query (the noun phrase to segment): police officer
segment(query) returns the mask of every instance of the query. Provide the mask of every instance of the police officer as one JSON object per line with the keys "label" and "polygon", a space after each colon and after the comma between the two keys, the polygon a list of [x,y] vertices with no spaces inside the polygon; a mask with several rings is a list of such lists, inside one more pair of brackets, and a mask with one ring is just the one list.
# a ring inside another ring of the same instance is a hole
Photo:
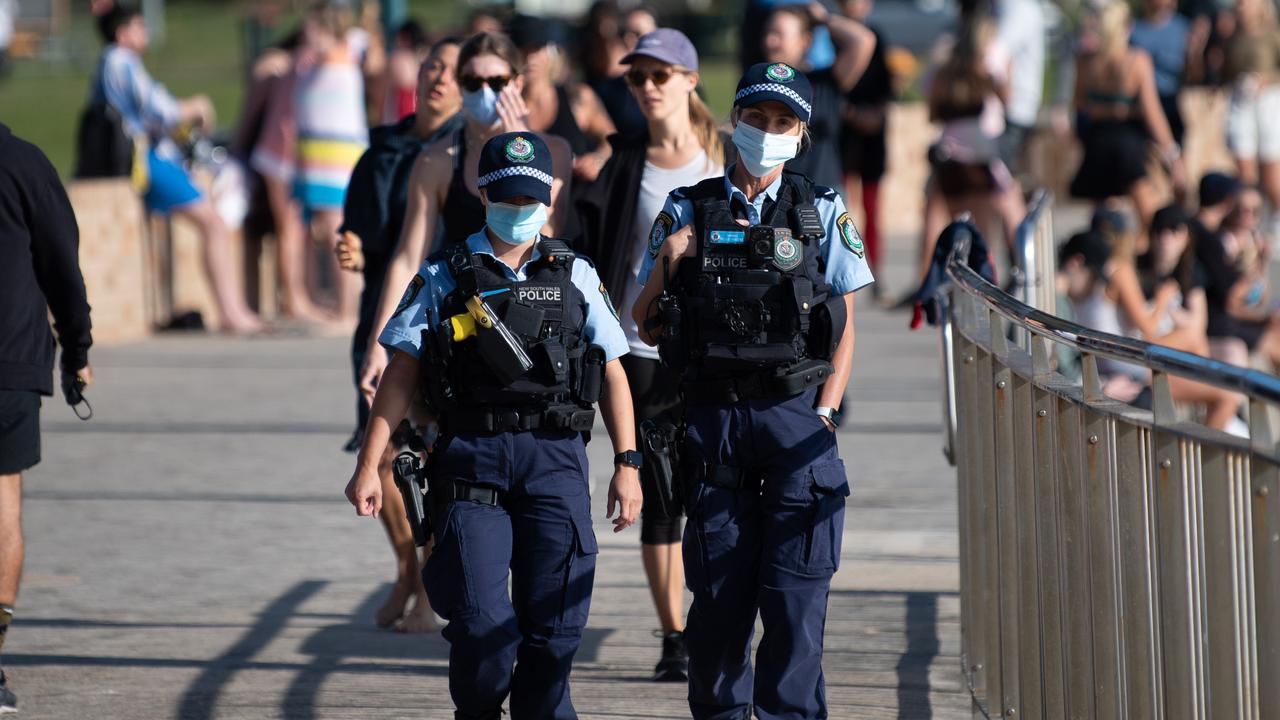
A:
{"label": "police officer", "polygon": [[450,690],[458,719],[497,719],[509,693],[512,719],[576,718],[568,688],[569,669],[587,619],[597,551],[592,525],[584,437],[594,424],[594,401],[599,400],[617,456],[607,504],[617,532],[633,524],[642,505],[631,400],[619,357],[627,351],[627,341],[594,267],[559,240],[541,237],[553,181],[551,153],[539,136],[525,132],[500,134],[483,145],[477,181],[486,210],[486,225],[478,232],[426,259],[379,340],[394,353],[377,389],[358,464],[346,493],[360,515],[378,514],[382,501],[376,461],[419,388],[438,419],[440,431],[429,460],[435,547],[422,576],[432,605],[449,623],[442,633],[450,643]]}
{"label": "police officer", "polygon": [[[683,547],[689,589],[694,595],[685,631],[690,660],[690,707],[694,718],[745,719],[754,711],[759,718],[827,718],[821,661],[828,590],[839,560],[847,482],[834,434],[853,356],[853,292],[873,282],[861,239],[836,192],[782,169],[802,144],[811,110],[811,88],[805,76],[784,63],[752,65],[738,84],[732,121],[738,160],[725,175],[672,191],[654,224],[640,278],[646,285],[632,311],[645,340],[657,344],[664,362],[683,367],[687,435],[684,464],[696,483],[687,496],[688,518]],[[758,613],[764,626],[754,674],[750,655],[752,631]]]}

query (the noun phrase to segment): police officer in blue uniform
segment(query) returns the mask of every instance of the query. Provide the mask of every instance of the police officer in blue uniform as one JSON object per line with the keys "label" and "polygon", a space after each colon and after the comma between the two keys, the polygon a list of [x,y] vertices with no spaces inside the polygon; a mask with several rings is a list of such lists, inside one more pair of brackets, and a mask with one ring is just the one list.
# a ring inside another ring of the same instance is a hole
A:
{"label": "police officer in blue uniform", "polygon": [[[853,355],[853,292],[873,282],[861,239],[836,192],[782,169],[802,144],[811,109],[811,88],[804,75],[784,63],[751,66],[738,84],[733,117],[738,160],[725,176],[673,191],[651,229],[649,252],[639,276],[645,287],[633,310],[644,340],[657,344],[664,362],[684,368],[685,434],[683,466],[697,480],[687,495],[688,519],[683,548],[689,586],[694,598],[687,622],[691,711],[694,719],[723,720],[827,717],[821,662],[828,591],[839,560],[848,483],[834,433]],[[753,673],[750,649],[757,613],[764,627]]]}
{"label": "police officer in blue uniform", "polygon": [[508,695],[513,720],[576,719],[568,684],[571,663],[587,620],[597,551],[592,525],[584,436],[592,427],[597,399],[617,455],[607,504],[617,532],[633,524],[642,506],[631,399],[619,358],[629,346],[594,267],[562,241],[541,236],[553,181],[551,153],[533,133],[508,133],[489,139],[481,153],[478,184],[486,209],[486,227],[425,261],[405,292],[399,308],[379,339],[394,354],[377,390],[356,471],[346,491],[360,515],[377,514],[382,504],[376,461],[416,392],[422,391],[440,426],[428,463],[434,548],[422,575],[433,607],[449,622],[443,633],[450,644],[449,684],[458,719],[496,720]]}

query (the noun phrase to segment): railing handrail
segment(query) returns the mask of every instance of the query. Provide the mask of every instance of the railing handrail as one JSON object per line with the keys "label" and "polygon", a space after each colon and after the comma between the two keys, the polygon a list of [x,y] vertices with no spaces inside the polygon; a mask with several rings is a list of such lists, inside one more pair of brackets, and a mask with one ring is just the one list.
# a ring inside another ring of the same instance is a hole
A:
{"label": "railing handrail", "polygon": [[[1201,382],[1238,392],[1280,405],[1280,378],[1257,370],[1244,368],[1140,340],[1097,331],[1029,306],[1001,290],[968,266],[967,261],[971,240],[967,230],[959,234],[948,263],[947,274],[955,284],[969,293],[980,298],[990,308],[1010,321],[1030,332],[1084,352],[1141,365],[1156,371],[1192,378]],[[1043,206],[1037,202],[1032,211],[1039,212]]]}

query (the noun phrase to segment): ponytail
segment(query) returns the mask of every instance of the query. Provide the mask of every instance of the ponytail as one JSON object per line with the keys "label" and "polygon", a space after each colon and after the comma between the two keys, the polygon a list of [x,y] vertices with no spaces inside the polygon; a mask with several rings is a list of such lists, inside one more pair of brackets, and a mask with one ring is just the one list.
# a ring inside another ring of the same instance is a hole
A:
{"label": "ponytail", "polygon": [[707,156],[708,162],[714,165],[724,165],[724,150],[719,131],[719,126],[712,113],[695,90],[689,97],[689,119],[694,133]]}

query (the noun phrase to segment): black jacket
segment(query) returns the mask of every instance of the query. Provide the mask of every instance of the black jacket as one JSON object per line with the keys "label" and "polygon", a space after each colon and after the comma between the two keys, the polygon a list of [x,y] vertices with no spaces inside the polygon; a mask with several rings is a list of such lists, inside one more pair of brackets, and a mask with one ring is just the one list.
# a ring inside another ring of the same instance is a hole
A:
{"label": "black jacket", "polygon": [[[585,190],[575,203],[580,229],[574,247],[593,261],[604,285],[618,297],[622,294],[632,255],[629,244],[635,236],[633,225],[647,151],[648,132],[640,135],[624,136],[616,134],[608,138],[614,152],[602,169],[596,181]],[[736,160],[736,148],[727,134],[721,133],[726,168]],[[626,313],[630,309],[618,309]]]}
{"label": "black jacket", "polygon": [[91,340],[90,310],[78,261],[78,228],[70,202],[53,166],[37,147],[12,135],[8,127],[0,123],[0,390],[30,390],[51,396],[54,342],[47,316],[51,310],[62,349],[62,368],[73,373],[86,365]]}
{"label": "black jacket", "polygon": [[397,123],[374,128],[370,134],[370,145],[353,169],[346,196],[341,231],[351,231],[361,238],[365,260],[360,319],[352,345],[363,351],[369,335],[389,264],[398,242],[405,215],[409,180],[416,160],[421,151],[438,139],[452,136],[463,123],[459,113],[443,124],[437,131],[427,138],[417,137],[413,132],[416,115],[409,115]]}

